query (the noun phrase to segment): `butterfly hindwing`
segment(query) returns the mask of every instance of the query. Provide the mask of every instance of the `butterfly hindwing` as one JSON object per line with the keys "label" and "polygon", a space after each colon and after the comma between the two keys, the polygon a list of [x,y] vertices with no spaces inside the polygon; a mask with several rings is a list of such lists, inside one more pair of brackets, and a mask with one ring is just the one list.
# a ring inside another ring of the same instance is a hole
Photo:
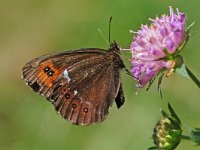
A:
{"label": "butterfly hindwing", "polygon": [[109,106],[111,106],[118,94],[121,90],[119,75],[119,70],[123,68],[124,66],[120,58],[113,49],[106,51],[102,49],[92,49],[82,49],[74,51],[59,53],[52,54],[39,57],[29,62],[24,66],[22,74],[23,78],[26,82],[33,90],[41,95],[45,96],[49,101],[51,101],[58,113],[64,118],[70,122],[74,124],[83,125],[88,125],[94,123],[98,123],[105,119],[108,113]]}
{"label": "butterfly hindwing", "polygon": [[69,91],[68,90],[68,94],[70,94],[71,100],[70,98],[66,99],[66,97],[60,98],[62,99],[57,99],[57,100],[54,104],[58,112],[60,112],[61,116],[72,123],[77,124],[87,125],[89,124],[101,122],[105,117],[108,113],[108,109],[111,104],[112,104],[115,97],[115,88],[113,84],[115,82],[110,82],[110,80],[113,80],[111,74],[109,74],[110,69],[106,69],[107,72],[102,73],[98,76],[96,76],[96,78],[91,79],[90,84],[85,88],[87,89],[81,91],[82,87],[79,92],[78,89],[76,95],[75,95]]}

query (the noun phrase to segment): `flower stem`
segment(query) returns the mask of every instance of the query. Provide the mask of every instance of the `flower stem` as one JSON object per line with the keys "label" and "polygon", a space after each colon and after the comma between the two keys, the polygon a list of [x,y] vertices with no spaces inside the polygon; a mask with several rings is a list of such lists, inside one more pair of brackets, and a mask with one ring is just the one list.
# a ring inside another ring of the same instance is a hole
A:
{"label": "flower stem", "polygon": [[187,135],[182,135],[181,138],[185,140],[191,140],[191,137]]}

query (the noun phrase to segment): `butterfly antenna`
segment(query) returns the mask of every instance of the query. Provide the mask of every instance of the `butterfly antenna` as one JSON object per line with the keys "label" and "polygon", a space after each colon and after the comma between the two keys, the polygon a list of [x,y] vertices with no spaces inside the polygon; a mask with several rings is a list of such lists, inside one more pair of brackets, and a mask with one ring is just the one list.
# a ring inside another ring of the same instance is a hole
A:
{"label": "butterfly antenna", "polygon": [[103,33],[99,27],[98,30],[98,31],[102,37],[103,37],[106,42],[106,43],[110,44],[110,42]]}
{"label": "butterfly antenna", "polygon": [[109,42],[111,45],[111,28],[112,16],[111,16],[109,20]]}

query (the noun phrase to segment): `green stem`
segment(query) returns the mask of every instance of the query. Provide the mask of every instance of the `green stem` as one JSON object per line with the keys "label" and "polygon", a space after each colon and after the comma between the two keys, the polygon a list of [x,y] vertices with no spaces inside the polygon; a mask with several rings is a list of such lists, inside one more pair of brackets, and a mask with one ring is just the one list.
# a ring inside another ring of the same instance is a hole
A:
{"label": "green stem", "polygon": [[185,140],[191,140],[191,137],[187,135],[182,135],[181,138]]}

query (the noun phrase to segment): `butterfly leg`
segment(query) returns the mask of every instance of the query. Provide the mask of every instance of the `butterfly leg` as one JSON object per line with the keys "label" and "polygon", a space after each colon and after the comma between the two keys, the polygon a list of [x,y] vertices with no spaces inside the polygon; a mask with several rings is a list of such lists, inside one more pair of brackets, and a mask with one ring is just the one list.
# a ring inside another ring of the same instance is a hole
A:
{"label": "butterfly leg", "polygon": [[126,72],[129,76],[134,77],[131,73],[127,68],[124,68]]}

